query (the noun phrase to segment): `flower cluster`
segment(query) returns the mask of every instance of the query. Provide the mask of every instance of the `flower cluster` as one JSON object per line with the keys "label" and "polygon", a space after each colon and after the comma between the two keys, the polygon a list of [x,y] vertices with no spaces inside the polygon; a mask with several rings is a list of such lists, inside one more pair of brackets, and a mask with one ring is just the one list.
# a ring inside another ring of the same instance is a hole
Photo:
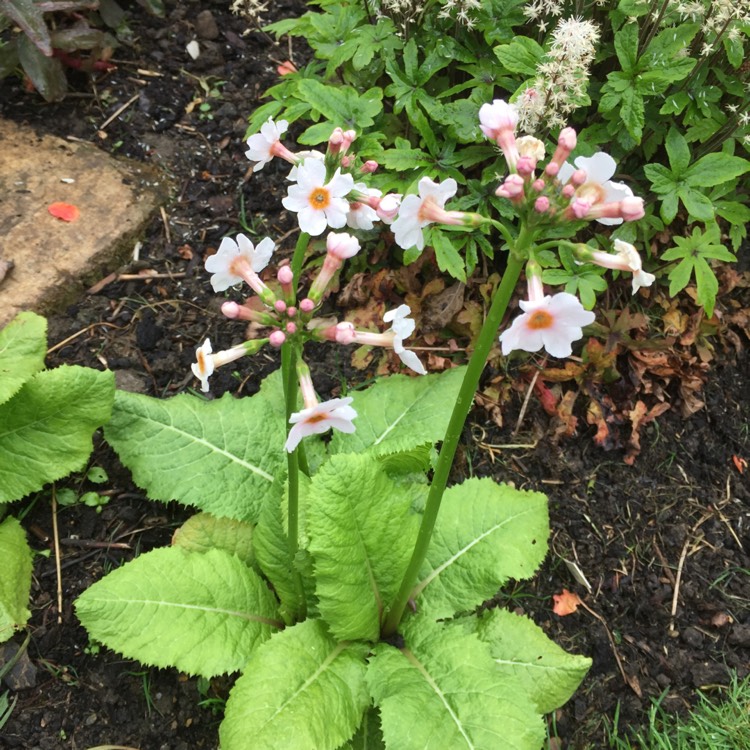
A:
{"label": "flower cluster", "polygon": [[[643,199],[635,196],[627,185],[612,180],[617,165],[609,155],[600,151],[590,157],[577,157],[571,165],[567,160],[577,144],[576,130],[566,127],[560,132],[555,152],[542,170],[537,168],[545,153],[544,143],[531,136],[516,138],[515,131],[519,121],[518,108],[500,99],[482,106],[479,112],[480,126],[484,134],[496,143],[504,155],[509,173],[495,193],[511,201],[527,227],[581,220],[595,220],[608,226],[639,219],[644,215]],[[500,337],[503,353],[507,355],[514,350],[537,351],[543,347],[552,356],[565,357],[571,354],[572,342],[582,337],[582,327],[593,322],[594,314],[586,311],[576,297],[565,292],[550,296],[543,293],[540,268],[532,248],[526,268],[528,299],[519,303],[523,312]],[[593,250],[585,245],[560,242],[569,245],[578,263],[587,262],[633,274],[633,293],[654,283],[654,276],[643,270],[640,256],[634,246],[620,240],[614,240],[614,254]]]}
{"label": "flower cluster", "polygon": [[[260,276],[271,260],[275,247],[273,240],[266,238],[255,244],[243,234],[223,239],[216,253],[205,260],[214,292],[222,292],[243,282],[257,295],[242,304],[226,301],[220,309],[226,318],[247,321],[269,329],[268,337],[248,340],[228,350],[214,353],[208,338],[197,350],[192,369],[204,392],[209,390],[209,379],[216,368],[258,351],[266,345],[278,348],[290,341],[301,354],[303,344],[310,340],[392,348],[405,365],[420,374],[425,374],[425,368],[413,352],[405,348],[404,341],[415,329],[408,305],[402,305],[385,313],[384,322],[392,325],[384,334],[356,330],[351,323],[323,321],[315,317],[335,276],[345,260],[354,257],[361,249],[357,236],[343,232],[330,232],[326,238],[326,256],[306,295],[298,295],[294,270],[284,263],[277,269],[275,291]],[[258,134],[249,137],[247,154],[257,172],[276,156],[293,164],[288,193],[282,202],[287,209],[296,212],[301,230],[313,236],[321,235],[329,228],[371,229],[375,221],[391,222],[399,209],[400,195],[381,196],[380,191],[368,188],[364,182],[356,183],[351,171],[356,161],[346,153],[357,135],[352,131],[334,130],[325,153],[294,154],[280,142],[288,123],[269,119]],[[289,417],[292,425],[285,448],[292,452],[303,437],[324,432],[331,428],[351,433],[356,415],[349,398],[318,402],[307,365],[300,356],[297,362],[297,371],[304,408]],[[360,169],[361,174],[372,173],[378,166],[372,162],[366,162]]]}

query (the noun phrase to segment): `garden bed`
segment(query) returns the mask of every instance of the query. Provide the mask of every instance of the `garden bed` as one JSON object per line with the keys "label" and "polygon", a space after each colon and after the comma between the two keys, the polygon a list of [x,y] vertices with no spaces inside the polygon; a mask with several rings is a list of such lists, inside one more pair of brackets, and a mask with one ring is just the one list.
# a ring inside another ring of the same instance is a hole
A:
{"label": "garden bed", "polygon": [[[474,474],[545,492],[550,499],[552,553],[535,580],[506,588],[495,603],[528,613],[560,646],[593,659],[593,666],[576,695],[550,721],[550,732],[570,748],[605,747],[606,728],[619,706],[620,728],[644,723],[651,700],[663,695],[666,709],[682,712],[694,703],[697,688],[721,689],[734,669],[744,678],[750,662],[750,499],[747,462],[750,457],[750,343],[746,324],[712,340],[712,359],[705,367],[689,362],[706,384],[687,395],[678,374],[638,393],[649,410],[663,402],[671,407],[639,429],[639,452],[632,444],[632,422],[616,423],[635,393],[638,372],[626,355],[618,365],[622,378],[605,392],[613,401],[610,440],[595,442],[596,427],[585,423],[586,397],[576,400],[577,428],[549,415],[535,395],[522,407],[530,383],[514,364],[501,418],[480,407],[470,415],[455,478]],[[244,33],[244,23],[221,4],[187,2],[169,5],[166,19],[133,15],[134,45],[116,50],[116,69],[92,83],[81,74],[72,74],[74,93],[61,103],[46,104],[11,79],[0,84],[0,116],[31,124],[42,132],[90,141],[108,151],[158,165],[173,181],[173,200],[151,221],[135,261],[96,283],[82,302],[49,316],[49,365],[78,364],[114,370],[120,387],[167,398],[195,385],[190,369],[196,346],[209,336],[217,350],[237,343],[240,325],[223,319],[203,268],[204,255],[226,235],[249,229],[282,240],[279,252],[290,256],[295,240],[293,221],[280,209],[286,166],[273,163],[252,177],[242,151],[246,119],[291,52],[261,32]],[[108,472],[109,501],[100,511],[78,504],[58,510],[63,610],[59,613],[54,555],[35,557],[28,656],[36,669],[2,732],[3,748],[83,748],[109,744],[150,749],[215,748],[221,705],[232,679],[198,682],[171,670],[149,669],[90,643],[72,610],[74,598],[108,570],[140,552],[168,543],[174,529],[188,514],[180,507],[150,502],[100,440],[90,461]],[[375,369],[355,369],[346,351],[321,348],[310,357],[317,387],[325,397],[339,394],[342,382],[363,383]],[[279,366],[273,355],[261,355],[215,373],[211,391],[249,395],[257,391],[262,376]],[[48,492],[16,505],[37,551],[52,551],[54,534]],[[747,322],[750,294],[741,263],[739,283],[719,299],[719,309]],[[586,606],[563,618],[552,613],[552,596],[565,589],[578,592]],[[273,7],[273,20],[301,12],[302,5],[282,2]],[[580,385],[590,403],[605,398],[597,383]],[[576,563],[592,590],[577,582],[563,559]],[[194,61],[184,49],[196,36],[203,51]],[[378,290],[390,304],[399,300],[393,286]],[[490,366],[485,385],[499,382],[500,372]],[[706,405],[685,417],[700,399]],[[460,352],[465,341],[453,334]]]}

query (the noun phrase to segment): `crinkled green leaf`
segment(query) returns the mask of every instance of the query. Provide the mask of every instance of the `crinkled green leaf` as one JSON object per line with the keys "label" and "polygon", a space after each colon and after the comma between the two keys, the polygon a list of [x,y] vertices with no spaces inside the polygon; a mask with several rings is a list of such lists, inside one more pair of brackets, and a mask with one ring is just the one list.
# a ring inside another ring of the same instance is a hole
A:
{"label": "crinkled green leaf", "polygon": [[546,496],[538,492],[521,491],[485,478],[468,480],[447,490],[444,496],[428,551],[413,595],[419,609],[436,618],[448,617],[458,612],[470,610],[496,594],[498,590],[509,578],[522,579],[531,577],[546,555],[549,530]]}
{"label": "crinkled green leaf", "polygon": [[389,603],[396,594],[416,540],[418,517],[411,513],[411,494],[408,489],[392,481],[375,457],[364,455],[335,455],[313,476],[307,506],[307,529],[310,539],[309,548],[314,561],[319,610],[334,636],[340,640],[376,640]]}
{"label": "crinkled green leaf", "polygon": [[373,707],[365,711],[359,727],[355,735],[351,741],[342,746],[341,750],[385,750],[385,746],[380,726],[380,721],[378,712]]}
{"label": "crinkled green leaf", "polygon": [[112,373],[75,366],[64,366],[53,370],[39,372],[26,382],[10,400],[0,406],[0,502],[13,501],[41,488],[47,483],[61,478],[83,467],[92,450],[92,433],[110,418],[114,394],[114,378]]}
{"label": "crinkled green leaf", "polygon": [[91,637],[123,655],[157,667],[173,666],[185,672],[210,677],[242,668],[255,649],[279,626],[276,600],[263,579],[235,556],[217,548],[204,553],[190,552],[178,547],[156,549],[139,556],[109,574],[86,590],[76,601],[76,613]]}
{"label": "crinkled green leaf", "polygon": [[366,390],[351,393],[358,417],[355,421],[356,430],[353,434],[334,433],[328,450],[332,453],[360,453],[366,451],[379,455],[411,450],[427,443],[435,443],[443,438],[449,421],[452,405],[457,397],[466,368],[458,367],[439,374],[416,377],[397,375],[382,379]]}
{"label": "crinkled green leaf", "polygon": [[365,685],[365,646],[358,644],[336,643],[327,633],[324,625],[318,620],[307,620],[275,635],[255,652],[230,693],[220,731],[221,750],[246,750],[250,746],[267,750],[335,750],[353,736],[368,703],[368,697]]}
{"label": "crinkled green leaf", "polygon": [[279,377],[272,377],[265,381],[259,393],[250,398],[235,399],[228,394],[211,402],[186,394],[165,400],[118,391],[111,420],[105,429],[105,437],[132,473],[135,483],[146,489],[152,499],[167,501],[176,500],[216,515],[251,522],[257,521],[261,509],[266,502],[277,501],[281,494],[286,471],[286,459],[283,447],[286,437],[284,409]]}
{"label": "crinkled green leaf", "polygon": [[28,607],[32,573],[32,553],[27,542],[25,533],[18,520],[13,517],[7,517],[0,525],[0,561],[2,561],[2,573],[0,577],[0,643],[9,639],[16,629],[23,627],[31,616]]}
{"label": "crinkled green leaf", "polygon": [[480,639],[489,645],[491,655],[501,672],[519,683],[540,714],[548,713],[565,704],[578,687],[591,665],[590,658],[568,653],[548,638],[544,631],[528,618],[505,610],[494,609],[483,613],[477,622],[477,633]]}
{"label": "crinkled green leaf", "polygon": [[491,657],[488,645],[453,624],[431,622],[427,618],[415,617],[403,625],[404,647],[400,650],[388,644],[379,644],[367,670],[367,682],[372,696],[381,713],[381,724],[386,747],[403,750],[539,750],[544,742],[545,730],[542,720],[516,681],[501,672]]}
{"label": "crinkled green leaf", "polygon": [[231,554],[236,554],[240,560],[249,566],[253,566],[255,559],[253,548],[253,526],[249,523],[227,518],[218,518],[208,513],[198,513],[190,518],[175,531],[172,541],[173,545],[178,546],[189,551],[204,552],[214,548],[222,549]]}
{"label": "crinkled green leaf", "polygon": [[47,346],[46,337],[47,324],[44,318],[31,312],[22,312],[0,331],[0,404],[5,402],[14,395],[29,378],[43,369]]}

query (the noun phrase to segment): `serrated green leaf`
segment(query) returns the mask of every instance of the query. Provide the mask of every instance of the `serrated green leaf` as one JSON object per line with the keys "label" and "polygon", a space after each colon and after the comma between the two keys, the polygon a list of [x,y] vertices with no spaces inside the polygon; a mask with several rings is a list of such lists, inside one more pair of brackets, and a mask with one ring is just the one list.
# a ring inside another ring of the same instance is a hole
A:
{"label": "serrated green leaf", "polygon": [[696,190],[685,186],[678,191],[679,198],[683,203],[688,212],[692,217],[701,221],[709,221],[714,218],[714,210],[713,205],[709,198]]}
{"label": "serrated green leaf", "polygon": [[221,549],[238,557],[242,562],[251,567],[255,564],[255,557],[253,547],[253,533],[254,527],[249,523],[227,518],[217,518],[208,513],[200,513],[191,517],[175,531],[171,543],[188,551],[201,552],[206,552],[214,548]]}
{"label": "serrated green leaf", "polygon": [[675,191],[678,186],[678,181],[673,173],[663,165],[659,164],[649,164],[644,166],[644,173],[651,183],[653,190],[658,193],[669,193]]}
{"label": "serrated green leaf", "polygon": [[623,72],[627,72],[634,69],[638,58],[638,39],[639,27],[637,23],[627,23],[615,34],[614,47]]}
{"label": "serrated green leaf", "polygon": [[105,437],[117,452],[121,460],[131,471],[136,484],[146,489],[152,499],[168,502],[174,500],[197,507],[216,516],[256,522],[263,504],[279,500],[285,477],[286,459],[283,447],[286,438],[284,406],[279,377],[275,375],[265,381],[259,393],[250,398],[236,399],[228,394],[211,402],[186,394],[165,400],[118,391],[111,420],[105,429]]}
{"label": "serrated green leaf", "polygon": [[110,418],[114,393],[114,377],[112,372],[102,372],[78,366],[63,366],[56,369],[37,373],[8,401],[0,406],[0,502],[13,501],[41,488],[47,483],[61,478],[83,467],[92,450],[92,433]]}
{"label": "serrated green leaf", "polygon": [[143,554],[109,574],[86,590],[76,601],[76,613],[91,637],[123,655],[157,667],[173,666],[185,672],[209,677],[241,669],[255,649],[283,624],[278,621],[276,600],[260,576],[234,556],[223,550],[214,549],[204,553],[190,552],[178,547],[156,549]]}
{"label": "serrated green leaf", "polygon": [[405,643],[401,650],[386,644],[378,645],[367,669],[367,682],[375,704],[380,708],[382,729],[386,747],[402,750],[498,750],[529,750],[541,748],[545,737],[544,723],[516,682],[505,678],[493,661],[488,646],[475,635],[464,632],[453,624],[431,622],[426,618],[414,617],[401,628]]}
{"label": "serrated green leaf", "polygon": [[455,403],[466,368],[458,367],[439,374],[421,376],[417,378],[403,375],[397,375],[382,379],[368,389],[351,393],[354,407],[359,415],[355,432],[347,435],[339,432],[334,433],[329,448],[329,453],[358,453],[369,451],[376,455],[383,455],[411,450],[425,444],[434,444],[443,438],[450,416],[450,409],[445,405]]}
{"label": "serrated green leaf", "polygon": [[334,124],[345,129],[356,128],[360,130],[365,129],[374,124],[374,117],[382,111],[382,90],[378,88],[372,88],[367,91],[360,93],[354,88],[346,86],[337,87],[325,84],[318,80],[310,79],[301,79],[298,83],[298,96],[306,101],[308,105],[320,112],[322,116]]}
{"label": "serrated green leaf", "polygon": [[740,176],[750,170],[750,161],[736,156],[718,152],[707,154],[690,166],[685,175],[685,182],[692,187],[704,188],[716,186]]}
{"label": "serrated green leaf", "polygon": [[530,77],[535,75],[539,64],[545,55],[544,50],[536,41],[524,36],[518,36],[510,43],[494,47],[493,52],[503,67],[510,72],[517,73]]}
{"label": "serrated green leaf", "polygon": [[246,750],[251,737],[253,747],[271,750],[335,750],[354,735],[368,702],[365,680],[365,645],[337,643],[327,633],[321,621],[307,620],[275,635],[255,652],[230,693],[220,731],[221,750]]}
{"label": "serrated green leaf", "polygon": [[4,403],[15,394],[28,379],[43,369],[47,345],[46,338],[47,324],[44,318],[31,312],[22,312],[0,331],[0,404]]}
{"label": "serrated green leaf", "polygon": [[667,193],[662,196],[660,207],[660,216],[666,225],[670,224],[676,216],[678,209],[678,197],[676,193]]}
{"label": "serrated green leaf", "polygon": [[526,617],[503,610],[494,609],[483,613],[477,622],[477,633],[480,639],[489,645],[491,655],[501,672],[511,680],[518,682],[539,713],[549,713],[566,703],[578,687],[591,665],[591,659],[577,655],[569,654],[548,638],[544,631]]}
{"label": "serrated green leaf", "polygon": [[466,275],[465,264],[453,241],[451,233],[443,232],[438,229],[433,228],[430,234],[430,243],[435,251],[435,256],[439,267],[442,272],[447,272],[452,277],[463,282],[466,282]]}
{"label": "serrated green leaf", "polygon": [[417,534],[418,518],[410,512],[411,496],[409,490],[390,480],[377,459],[371,455],[333,455],[312,479],[307,506],[307,529],[310,538],[309,549],[313,557],[319,610],[334,637],[340,640],[377,640],[389,604],[396,594],[410,557]]}
{"label": "serrated green leaf", "polygon": [[373,709],[368,709],[364,714],[359,727],[355,735],[351,741],[342,746],[341,750],[385,750],[385,746],[380,726],[380,722],[378,712]]}
{"label": "serrated green leaf", "polygon": [[620,110],[620,116],[628,132],[638,144],[643,133],[643,128],[645,124],[645,108],[642,96],[636,88],[628,88],[622,94],[622,102]]}
{"label": "serrated green leaf", "polygon": [[694,265],[692,258],[688,257],[683,260],[669,272],[668,277],[670,281],[669,294],[673,297],[685,288],[689,282],[691,277]]}
{"label": "serrated green leaf", "polygon": [[18,520],[13,517],[7,517],[0,525],[0,558],[3,572],[0,576],[0,643],[9,639],[16,629],[25,626],[30,616],[28,606],[32,573],[32,553],[27,542],[25,533]]}
{"label": "serrated green leaf", "polygon": [[712,316],[719,285],[718,280],[713,270],[703,256],[699,256],[694,259],[694,271],[696,280],[697,292],[697,300],[705,309],[707,315]]}
{"label": "serrated green leaf", "polygon": [[665,143],[670,165],[674,176],[678,177],[684,173],[687,168],[691,158],[690,149],[684,137],[675,127],[671,127],[666,136]]}
{"label": "serrated green leaf", "polygon": [[522,579],[531,577],[546,555],[549,530],[546,496],[540,493],[521,491],[486,478],[469,480],[446,490],[418,583],[412,593],[419,609],[436,618],[442,618],[470,610],[493,596],[509,578]]}

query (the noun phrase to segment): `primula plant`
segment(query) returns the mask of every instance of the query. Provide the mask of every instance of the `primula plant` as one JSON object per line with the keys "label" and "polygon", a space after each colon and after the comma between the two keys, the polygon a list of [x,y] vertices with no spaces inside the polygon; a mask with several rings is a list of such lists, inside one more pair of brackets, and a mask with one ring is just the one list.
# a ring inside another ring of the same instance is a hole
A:
{"label": "primula plant", "polygon": [[[251,398],[206,400],[187,393],[165,401],[122,391],[104,435],[153,499],[180,502],[200,510],[175,533],[172,546],[144,553],[94,584],[76,601],[77,614],[93,639],[142,662],[209,677],[238,671],[219,734],[223,750],[247,747],[330,750],[337,748],[540,748],[546,736],[542,715],[565,703],[584,676],[590,660],[563,652],[527,617],[484,605],[508,579],[530,578],[546,556],[549,527],[545,495],[474,477],[447,488],[454,456],[482,371],[523,270],[529,292],[521,313],[499,334],[503,352],[546,350],[551,356],[566,357],[595,316],[568,290],[546,295],[541,259],[563,249],[579,262],[633,274],[633,293],[653,282],[633,245],[618,240],[613,253],[565,240],[539,241],[547,232],[592,220],[612,225],[644,216],[643,203],[627,186],[611,180],[615,165],[604,153],[573,165],[567,161],[576,144],[576,131],[564,127],[547,162],[543,140],[517,137],[518,108],[497,99],[479,108],[481,130],[506,159],[507,176],[493,188],[517,221],[513,230],[492,216],[452,208],[457,181],[421,177],[416,192],[383,194],[368,183],[380,166],[354,153],[355,131],[332,128],[325,153],[294,152],[282,143],[287,123],[270,119],[247,143],[256,174],[274,157],[292,163],[284,206],[297,215],[301,231],[291,262],[265,273],[276,249],[272,239],[226,238],[205,264],[217,293],[244,284],[255,294],[245,301],[225,300],[221,311],[229,319],[268,333],[215,353],[207,339],[197,349],[193,372],[205,392],[215,369],[264,348],[280,349],[281,366]],[[507,262],[468,364],[431,375],[406,343],[416,326],[405,303],[384,312],[384,331],[358,330],[350,321],[319,317],[340,266],[377,234],[384,221],[403,250],[418,255],[438,230],[483,234],[507,249]],[[412,373],[386,377],[365,389],[320,402],[304,352],[308,341],[388,347]],[[324,243],[323,262],[309,256]],[[306,257],[312,272],[303,280]]]}

